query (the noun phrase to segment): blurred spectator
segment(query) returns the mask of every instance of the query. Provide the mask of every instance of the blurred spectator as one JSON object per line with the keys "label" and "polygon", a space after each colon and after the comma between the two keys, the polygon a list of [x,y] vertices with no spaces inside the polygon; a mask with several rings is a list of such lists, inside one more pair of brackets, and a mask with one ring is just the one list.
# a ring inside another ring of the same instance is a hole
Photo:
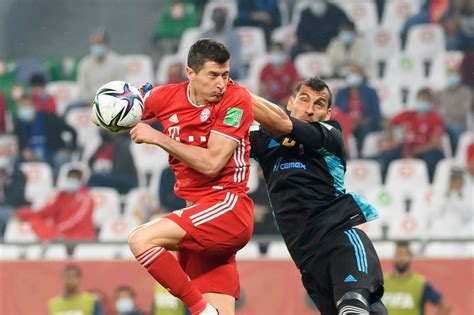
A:
{"label": "blurred spectator", "polygon": [[160,49],[164,54],[170,54],[177,50],[176,49],[182,34],[186,29],[199,26],[199,18],[198,13],[194,4],[191,0],[167,0],[161,7],[159,20],[154,29],[154,38],[159,43]]}
{"label": "blurred spectator", "polygon": [[326,49],[331,39],[337,36],[342,24],[349,20],[344,11],[334,4],[330,3],[326,0],[313,0],[309,5],[309,7],[303,10],[296,30],[297,42],[296,46],[293,48],[292,55],[293,58],[300,53],[317,51],[324,52]]}
{"label": "blurred spectator", "polygon": [[450,137],[453,153],[455,151],[459,137],[468,127],[468,122],[473,114],[473,99],[471,89],[461,83],[461,75],[458,69],[454,68],[452,69],[448,69],[447,87],[441,91],[437,93],[435,100],[436,109],[444,117],[446,131]]}
{"label": "blurred spectator", "polygon": [[433,109],[433,98],[432,91],[427,88],[421,88],[417,94],[417,99],[414,110],[407,110],[400,113],[391,119],[387,126],[389,149],[378,157],[382,165],[384,175],[390,162],[399,158],[419,158],[424,160],[427,164],[430,180],[432,180],[436,165],[444,156],[442,149],[442,138],[445,131],[443,118]]}
{"label": "blurred spectator", "polygon": [[269,54],[270,62],[264,66],[260,74],[259,83],[259,95],[260,95],[273,102],[282,105],[286,105],[288,96],[292,94],[294,86],[299,82],[299,76],[293,62],[285,52],[283,44],[274,42],[271,46]]}
{"label": "blurred spectator", "polygon": [[3,94],[6,99],[7,105],[8,110],[13,117],[16,113],[15,108],[15,103],[11,96],[11,88],[15,85],[16,81],[15,72],[16,68],[16,64],[12,61],[9,62],[0,56],[0,90]]}
{"label": "blurred spectator", "polygon": [[167,78],[167,83],[165,84],[173,84],[182,82],[186,80],[186,78],[184,74],[184,67],[182,63],[180,62],[176,62],[178,63],[173,63],[169,65],[168,69]]}
{"label": "blurred spectator", "polygon": [[462,77],[462,83],[468,86],[472,89],[474,89],[474,50],[470,50],[470,51],[465,52],[463,59],[460,66]]}
{"label": "blurred spectator", "polygon": [[158,283],[156,283],[154,287],[153,309],[151,315],[183,315],[187,314],[186,309],[184,305],[180,300],[169,293],[170,292]]}
{"label": "blurred spectator", "polygon": [[[14,122],[14,133],[18,136],[21,155],[21,161],[46,161],[52,166],[55,174],[63,164],[70,162],[73,151],[76,147],[76,142],[77,138],[76,131],[63,120],[54,113],[44,112],[37,112],[33,103],[33,99],[27,94],[23,94],[17,102],[17,117]],[[70,140],[66,142],[63,137],[66,133]]]}
{"label": "blurred spectator", "polygon": [[228,13],[226,9],[222,7],[216,7],[212,13],[212,17],[213,25],[212,29],[206,30],[201,34],[201,38],[212,38],[219,42],[223,43],[229,50],[232,56],[231,68],[230,73],[231,77],[235,79],[241,78],[243,74],[242,71],[242,65],[240,55],[240,39],[239,35],[234,27],[228,23],[227,24]]}
{"label": "blurred spectator", "polygon": [[442,19],[441,22],[445,30],[447,44],[446,48],[449,50],[467,50],[474,49],[474,1],[470,0],[457,0],[455,7],[452,13]]}
{"label": "blurred spectator", "polygon": [[331,119],[337,121],[341,124],[344,138],[345,147],[347,148],[349,141],[349,139],[352,133],[352,126],[351,121],[347,114],[345,113],[336,106],[332,106],[331,109]]}
{"label": "blurred spectator", "polygon": [[48,314],[51,315],[70,314],[93,315],[102,315],[104,314],[102,305],[95,295],[88,292],[80,291],[81,269],[76,265],[66,265],[62,273],[62,280],[64,289],[64,293],[53,298],[48,301]]}
{"label": "blurred spectator", "polygon": [[33,101],[35,108],[37,112],[43,112],[56,113],[56,103],[53,97],[46,92],[46,79],[43,74],[34,74],[30,79],[30,83]]}
{"label": "blurred spectator", "polygon": [[114,135],[106,130],[100,129],[101,143],[89,160],[89,166],[93,170],[88,182],[89,187],[111,187],[116,189],[121,194],[126,194],[131,189],[137,186],[137,172],[129,147],[130,143],[130,139],[127,133]]}
{"label": "blurred spectator", "polygon": [[390,315],[423,314],[427,301],[437,306],[438,310],[437,315],[447,315],[451,313],[451,307],[439,291],[432,286],[423,276],[410,271],[410,267],[413,259],[413,255],[409,247],[409,243],[405,242],[397,242],[394,260],[394,272],[386,274],[384,278],[384,283],[385,291],[382,299]]}
{"label": "blurred spectator", "polygon": [[56,239],[73,240],[91,240],[95,239],[95,230],[92,218],[94,209],[94,203],[89,188],[84,185],[83,175],[81,171],[77,169],[71,169],[67,174],[67,179],[64,185],[55,197],[52,202],[35,211],[29,208],[19,208],[16,215],[22,220],[30,222],[33,230],[41,240],[52,240]]}
{"label": "blurred spectator", "polygon": [[19,206],[24,206],[28,204],[25,198],[25,190],[26,178],[22,171],[19,169],[18,164],[14,162],[14,158],[12,155],[11,148],[4,143],[0,143],[0,148],[0,239],[3,235],[6,224],[15,208]]}
{"label": "blurred spectator", "polygon": [[277,0],[237,0],[238,13],[233,25],[238,26],[253,26],[262,28],[265,34],[267,45],[270,43],[271,32],[281,25],[281,15]]}
{"label": "blurred spectator", "polygon": [[6,133],[7,127],[7,118],[8,120],[7,105],[6,100],[2,91],[0,89],[0,133]]}
{"label": "blurred spectator", "polygon": [[358,35],[355,26],[355,24],[350,21],[346,21],[341,24],[338,36],[332,39],[329,44],[328,48],[326,52],[334,71],[333,75],[336,77],[344,77],[348,75],[353,64],[358,64],[364,69],[366,73],[369,72],[371,63],[368,45],[365,39]]}
{"label": "blurred spectator", "polygon": [[142,315],[143,313],[136,305],[135,299],[136,295],[135,291],[130,286],[125,285],[119,287],[115,289],[114,293],[115,301],[115,309],[119,315]]}
{"label": "blurred spectator", "polygon": [[120,56],[111,49],[109,39],[104,29],[102,29],[91,35],[90,40],[90,53],[81,60],[78,67],[78,77],[77,81],[79,86],[80,98],[80,102],[75,102],[70,105],[68,109],[72,107],[86,106],[91,104],[99,87],[110,81],[125,79],[125,68],[121,59]]}
{"label": "blurred spectator", "polygon": [[173,211],[177,209],[185,208],[186,204],[185,201],[177,196],[174,192],[174,188],[176,180],[175,175],[172,169],[168,165],[161,174],[159,181],[159,203],[165,212],[165,213]]}
{"label": "blurred spectator", "polygon": [[265,182],[261,168],[259,167],[257,171],[258,175],[258,184],[257,188],[253,193],[249,193],[249,197],[253,200],[254,204],[254,234],[258,235],[267,234],[278,234],[279,232],[273,215],[271,206],[269,200],[266,183]]}
{"label": "blurred spectator", "polygon": [[339,90],[335,97],[335,105],[343,112],[347,115],[350,120],[352,127],[352,132],[356,138],[358,150],[360,152],[365,137],[368,133],[380,130],[382,120],[380,112],[379,98],[376,91],[372,88],[368,86],[362,67],[358,65],[353,65],[349,73],[346,78],[346,87]]}
{"label": "blurred spectator", "polygon": [[466,167],[472,179],[472,183],[474,184],[474,142],[473,142],[469,144],[466,151]]}

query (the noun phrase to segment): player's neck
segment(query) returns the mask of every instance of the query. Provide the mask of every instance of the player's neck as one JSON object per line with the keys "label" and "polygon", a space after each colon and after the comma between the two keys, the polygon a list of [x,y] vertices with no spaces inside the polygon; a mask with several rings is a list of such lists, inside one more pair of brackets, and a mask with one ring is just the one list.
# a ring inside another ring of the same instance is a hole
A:
{"label": "player's neck", "polygon": [[188,100],[193,106],[198,107],[202,107],[206,105],[206,101],[205,99],[198,96],[196,91],[193,87],[191,82],[190,81],[187,87],[187,96]]}

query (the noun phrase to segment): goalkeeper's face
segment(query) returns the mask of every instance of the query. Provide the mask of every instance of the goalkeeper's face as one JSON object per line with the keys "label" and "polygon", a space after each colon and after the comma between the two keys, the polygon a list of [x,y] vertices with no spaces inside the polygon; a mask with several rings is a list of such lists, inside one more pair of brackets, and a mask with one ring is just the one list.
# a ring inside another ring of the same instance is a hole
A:
{"label": "goalkeeper's face", "polygon": [[330,96],[328,90],[316,91],[305,85],[302,85],[300,89],[296,95],[289,98],[287,106],[288,111],[291,113],[291,116],[305,122],[314,122],[327,120],[330,118],[331,110],[329,103]]}
{"label": "goalkeeper's face", "polygon": [[212,103],[219,102],[222,98],[226,90],[229,77],[230,65],[230,61],[220,64],[213,61],[206,61],[200,70],[197,72],[190,68],[187,69],[188,77],[192,85],[192,88],[198,100],[208,103]]}

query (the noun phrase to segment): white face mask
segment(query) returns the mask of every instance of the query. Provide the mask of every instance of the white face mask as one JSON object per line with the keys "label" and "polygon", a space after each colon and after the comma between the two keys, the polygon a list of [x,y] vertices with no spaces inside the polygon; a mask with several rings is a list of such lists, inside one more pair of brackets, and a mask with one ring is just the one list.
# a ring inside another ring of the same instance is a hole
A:
{"label": "white face mask", "polygon": [[74,193],[78,191],[81,188],[82,184],[80,180],[72,178],[69,178],[65,181],[64,186],[64,190],[70,193]]}
{"label": "white face mask", "polygon": [[270,57],[272,64],[277,65],[275,66],[280,66],[284,64],[286,60],[286,57],[285,53],[277,51],[270,53]]}
{"label": "white face mask", "polygon": [[0,169],[5,170],[9,168],[10,164],[10,158],[6,156],[0,156]]}
{"label": "white face mask", "polygon": [[354,73],[350,73],[346,78],[346,84],[351,87],[355,87],[361,85],[363,81],[363,79],[361,75]]}
{"label": "white face mask", "polygon": [[25,122],[32,122],[35,116],[35,110],[33,106],[31,105],[26,105],[28,106],[23,106],[18,109],[17,111],[17,115],[19,119]]}
{"label": "white face mask", "polygon": [[121,298],[116,301],[116,307],[117,311],[121,314],[131,312],[134,310],[134,303],[132,299],[128,298]]}

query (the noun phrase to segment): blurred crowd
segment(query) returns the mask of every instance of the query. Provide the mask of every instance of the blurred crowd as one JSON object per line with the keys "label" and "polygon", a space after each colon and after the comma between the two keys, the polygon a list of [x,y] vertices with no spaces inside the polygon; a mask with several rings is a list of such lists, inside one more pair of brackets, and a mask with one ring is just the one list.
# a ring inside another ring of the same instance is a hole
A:
{"label": "blurred crowd", "polygon": [[[447,159],[455,160],[445,176],[446,184],[440,193],[444,197],[438,212],[451,218],[454,216],[463,222],[473,221],[474,210],[472,202],[474,183],[473,105],[474,71],[474,0],[408,1],[408,0],[364,1],[370,6],[352,7],[351,1],[329,1],[329,0],[296,1],[295,3],[274,0],[192,1],[192,0],[167,0],[161,9],[152,40],[163,55],[160,61],[147,58],[153,73],[153,62],[159,66],[156,77],[150,79],[158,85],[184,81],[185,59],[182,54],[197,37],[211,37],[224,43],[232,52],[231,76],[246,87],[285,108],[287,101],[298,81],[314,74],[326,79],[333,92],[333,118],[342,123],[350,159],[370,159],[379,163],[383,182],[393,160],[413,158],[424,161],[430,183],[434,182],[439,162]],[[155,172],[143,167],[145,155],[135,152],[127,133],[112,134],[91,125],[88,111],[99,86],[113,80],[135,80],[135,85],[148,76],[140,76],[146,66],[115,51],[105,28],[100,28],[90,36],[90,53],[80,58],[18,59],[0,57],[0,239],[11,221],[29,222],[38,239],[95,240],[109,214],[95,214],[104,202],[104,186],[118,197],[118,210],[113,215],[130,216],[139,224],[185,204],[173,195],[174,176],[170,168],[164,166]],[[255,201],[255,234],[278,234],[260,170],[254,168],[250,196]],[[382,59],[371,36],[396,35],[394,41],[400,44],[397,56],[387,53]],[[435,43],[439,36],[442,40],[436,59],[412,52]],[[420,77],[408,82],[401,72],[419,65]],[[396,26],[391,11],[397,3],[403,15]],[[150,193],[138,198],[141,200],[130,206],[136,194],[144,191]],[[140,198],[150,198],[157,201],[145,206]],[[367,12],[373,14],[374,25],[367,24]],[[434,43],[424,43],[424,36]],[[394,66],[392,60],[401,61]]]}

